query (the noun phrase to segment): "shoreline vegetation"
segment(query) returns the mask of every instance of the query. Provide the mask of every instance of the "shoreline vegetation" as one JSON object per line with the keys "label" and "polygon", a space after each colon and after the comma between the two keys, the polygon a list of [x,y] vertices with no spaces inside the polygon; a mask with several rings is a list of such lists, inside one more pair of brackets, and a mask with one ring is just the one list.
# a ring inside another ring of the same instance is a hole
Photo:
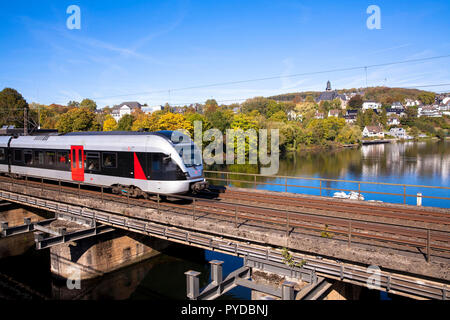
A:
{"label": "shoreline vegetation", "polygon": [[[319,92],[288,94],[271,98],[257,97],[239,103],[219,105],[215,99],[209,99],[203,104],[194,104],[182,106],[172,106],[167,104],[150,113],[144,113],[139,102],[129,102],[128,105],[138,105],[130,108],[125,103],[111,107],[97,108],[96,102],[90,99],[85,99],[80,102],[70,101],[66,106],[57,104],[45,105],[34,103],[28,104],[16,89],[6,88],[0,92],[0,105],[5,111],[6,116],[0,119],[0,125],[23,125],[23,112],[16,111],[28,109],[28,121],[31,132],[34,128],[49,129],[56,129],[61,133],[80,131],[150,131],[183,129],[193,135],[195,123],[201,122],[202,133],[210,129],[217,129],[224,134],[228,130],[253,130],[266,129],[270,133],[271,128],[279,130],[280,153],[304,150],[318,150],[355,147],[361,144],[364,139],[361,133],[365,127],[376,125],[386,132],[395,127],[402,127],[415,141],[423,137],[444,139],[449,136],[450,126],[450,116],[444,115],[438,118],[432,117],[418,117],[417,106],[405,107],[405,115],[399,118],[400,125],[388,125],[387,111],[396,102],[404,103],[408,99],[416,99],[424,104],[433,102],[436,97],[435,93],[410,89],[377,87],[361,89],[347,89],[356,95],[346,102],[340,99],[318,101]],[[376,112],[372,109],[364,110],[361,105],[367,100],[380,101],[382,108]],[[344,117],[347,110],[354,110],[357,115],[353,123]],[[248,136],[244,142],[247,155],[250,142]],[[122,114],[122,105],[127,106],[129,113]],[[203,147],[212,142],[205,141]]]}

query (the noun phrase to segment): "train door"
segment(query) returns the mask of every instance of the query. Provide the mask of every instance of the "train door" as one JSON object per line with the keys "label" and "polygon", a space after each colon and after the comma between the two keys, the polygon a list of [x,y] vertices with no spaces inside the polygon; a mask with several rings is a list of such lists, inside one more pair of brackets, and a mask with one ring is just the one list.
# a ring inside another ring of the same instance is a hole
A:
{"label": "train door", "polygon": [[77,181],[84,181],[84,167],[83,163],[84,161],[84,157],[83,146],[71,146],[71,164],[72,180]]}

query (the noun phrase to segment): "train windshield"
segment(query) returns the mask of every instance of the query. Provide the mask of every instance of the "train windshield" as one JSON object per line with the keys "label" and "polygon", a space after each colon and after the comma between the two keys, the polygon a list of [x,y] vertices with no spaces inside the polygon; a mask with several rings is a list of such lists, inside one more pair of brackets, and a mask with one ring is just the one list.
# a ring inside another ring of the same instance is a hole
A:
{"label": "train windshield", "polygon": [[189,145],[179,146],[179,154],[183,161],[186,167],[191,167],[198,166],[202,165],[202,159],[200,150],[197,147],[194,143],[193,143]]}

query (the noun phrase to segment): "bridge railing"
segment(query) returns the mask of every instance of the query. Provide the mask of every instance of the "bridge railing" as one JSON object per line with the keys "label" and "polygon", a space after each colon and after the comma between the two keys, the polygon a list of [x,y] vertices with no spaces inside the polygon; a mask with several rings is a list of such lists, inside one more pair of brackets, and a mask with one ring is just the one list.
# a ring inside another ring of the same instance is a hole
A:
{"label": "bridge railing", "polygon": [[[45,197],[48,189],[54,189],[57,193],[54,200],[65,202],[61,197],[63,193],[71,193],[80,197],[90,197],[98,199],[102,203],[112,196],[114,201],[126,203],[128,207],[137,206],[147,206],[156,210],[158,214],[169,212],[173,212],[192,216],[193,221],[212,215],[220,216],[227,221],[233,223],[237,230],[241,224],[254,223],[262,223],[285,233],[287,237],[291,236],[294,229],[298,228],[325,239],[332,241],[346,241],[349,247],[356,243],[361,244],[369,244],[380,247],[400,245],[402,250],[416,252],[418,248],[429,262],[432,256],[450,258],[450,238],[447,230],[440,228],[427,226],[421,227],[399,222],[368,221],[357,217],[341,217],[325,215],[317,212],[307,212],[266,208],[249,204],[233,203],[181,195],[170,195],[171,198],[187,201],[183,207],[175,207],[170,204],[160,201],[162,194],[156,194],[152,196],[155,202],[132,198],[128,195],[124,197],[110,194],[104,191],[109,188],[104,186],[71,181],[46,179],[42,177],[25,176],[23,180],[18,180],[4,177],[4,182],[9,186],[4,189],[14,193],[13,186],[17,184],[23,184],[27,187],[24,194],[28,195],[28,188],[39,189],[41,197]],[[89,192],[80,186],[98,187],[99,191]],[[63,183],[72,184],[76,188],[63,189]],[[46,181],[53,182],[53,185],[43,183]]]}
{"label": "bridge railing", "polygon": [[450,208],[450,187],[440,186],[405,184],[379,182],[348,180],[307,177],[285,176],[279,175],[273,176],[249,173],[243,173],[223,171],[211,171],[205,170],[204,172],[207,180],[216,184],[228,186],[232,185],[237,186],[257,188],[269,186],[272,191],[303,193],[331,197],[333,192],[354,192],[360,195],[372,195],[377,200],[381,200],[385,202],[422,205],[422,199],[429,199],[426,204],[432,206]]}

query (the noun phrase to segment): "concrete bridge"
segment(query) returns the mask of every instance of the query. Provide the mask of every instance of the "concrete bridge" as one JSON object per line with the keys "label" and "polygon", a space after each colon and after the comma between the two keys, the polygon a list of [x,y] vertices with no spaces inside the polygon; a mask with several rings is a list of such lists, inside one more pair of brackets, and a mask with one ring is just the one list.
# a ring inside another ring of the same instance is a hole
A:
{"label": "concrete bridge", "polygon": [[[71,278],[75,269],[81,279],[93,278],[157,254],[172,242],[243,257],[244,265],[223,279],[222,274],[222,262],[211,261],[212,282],[200,292],[197,272],[186,270],[188,297],[192,299],[213,299],[239,285],[253,289],[253,298],[295,299],[342,298],[357,298],[359,288],[369,285],[376,289],[418,299],[448,299],[450,244],[449,226],[450,222],[449,209],[360,201],[228,187],[217,193],[201,194],[194,198],[178,196],[172,201],[161,201],[159,195],[147,200],[129,198],[108,193],[101,187],[90,187],[27,177],[23,181],[0,177],[0,199],[21,206],[14,212],[7,210],[1,213],[3,241],[33,233],[37,249],[50,248],[52,273],[64,278]],[[10,246],[14,247],[17,242],[12,241]]]}

